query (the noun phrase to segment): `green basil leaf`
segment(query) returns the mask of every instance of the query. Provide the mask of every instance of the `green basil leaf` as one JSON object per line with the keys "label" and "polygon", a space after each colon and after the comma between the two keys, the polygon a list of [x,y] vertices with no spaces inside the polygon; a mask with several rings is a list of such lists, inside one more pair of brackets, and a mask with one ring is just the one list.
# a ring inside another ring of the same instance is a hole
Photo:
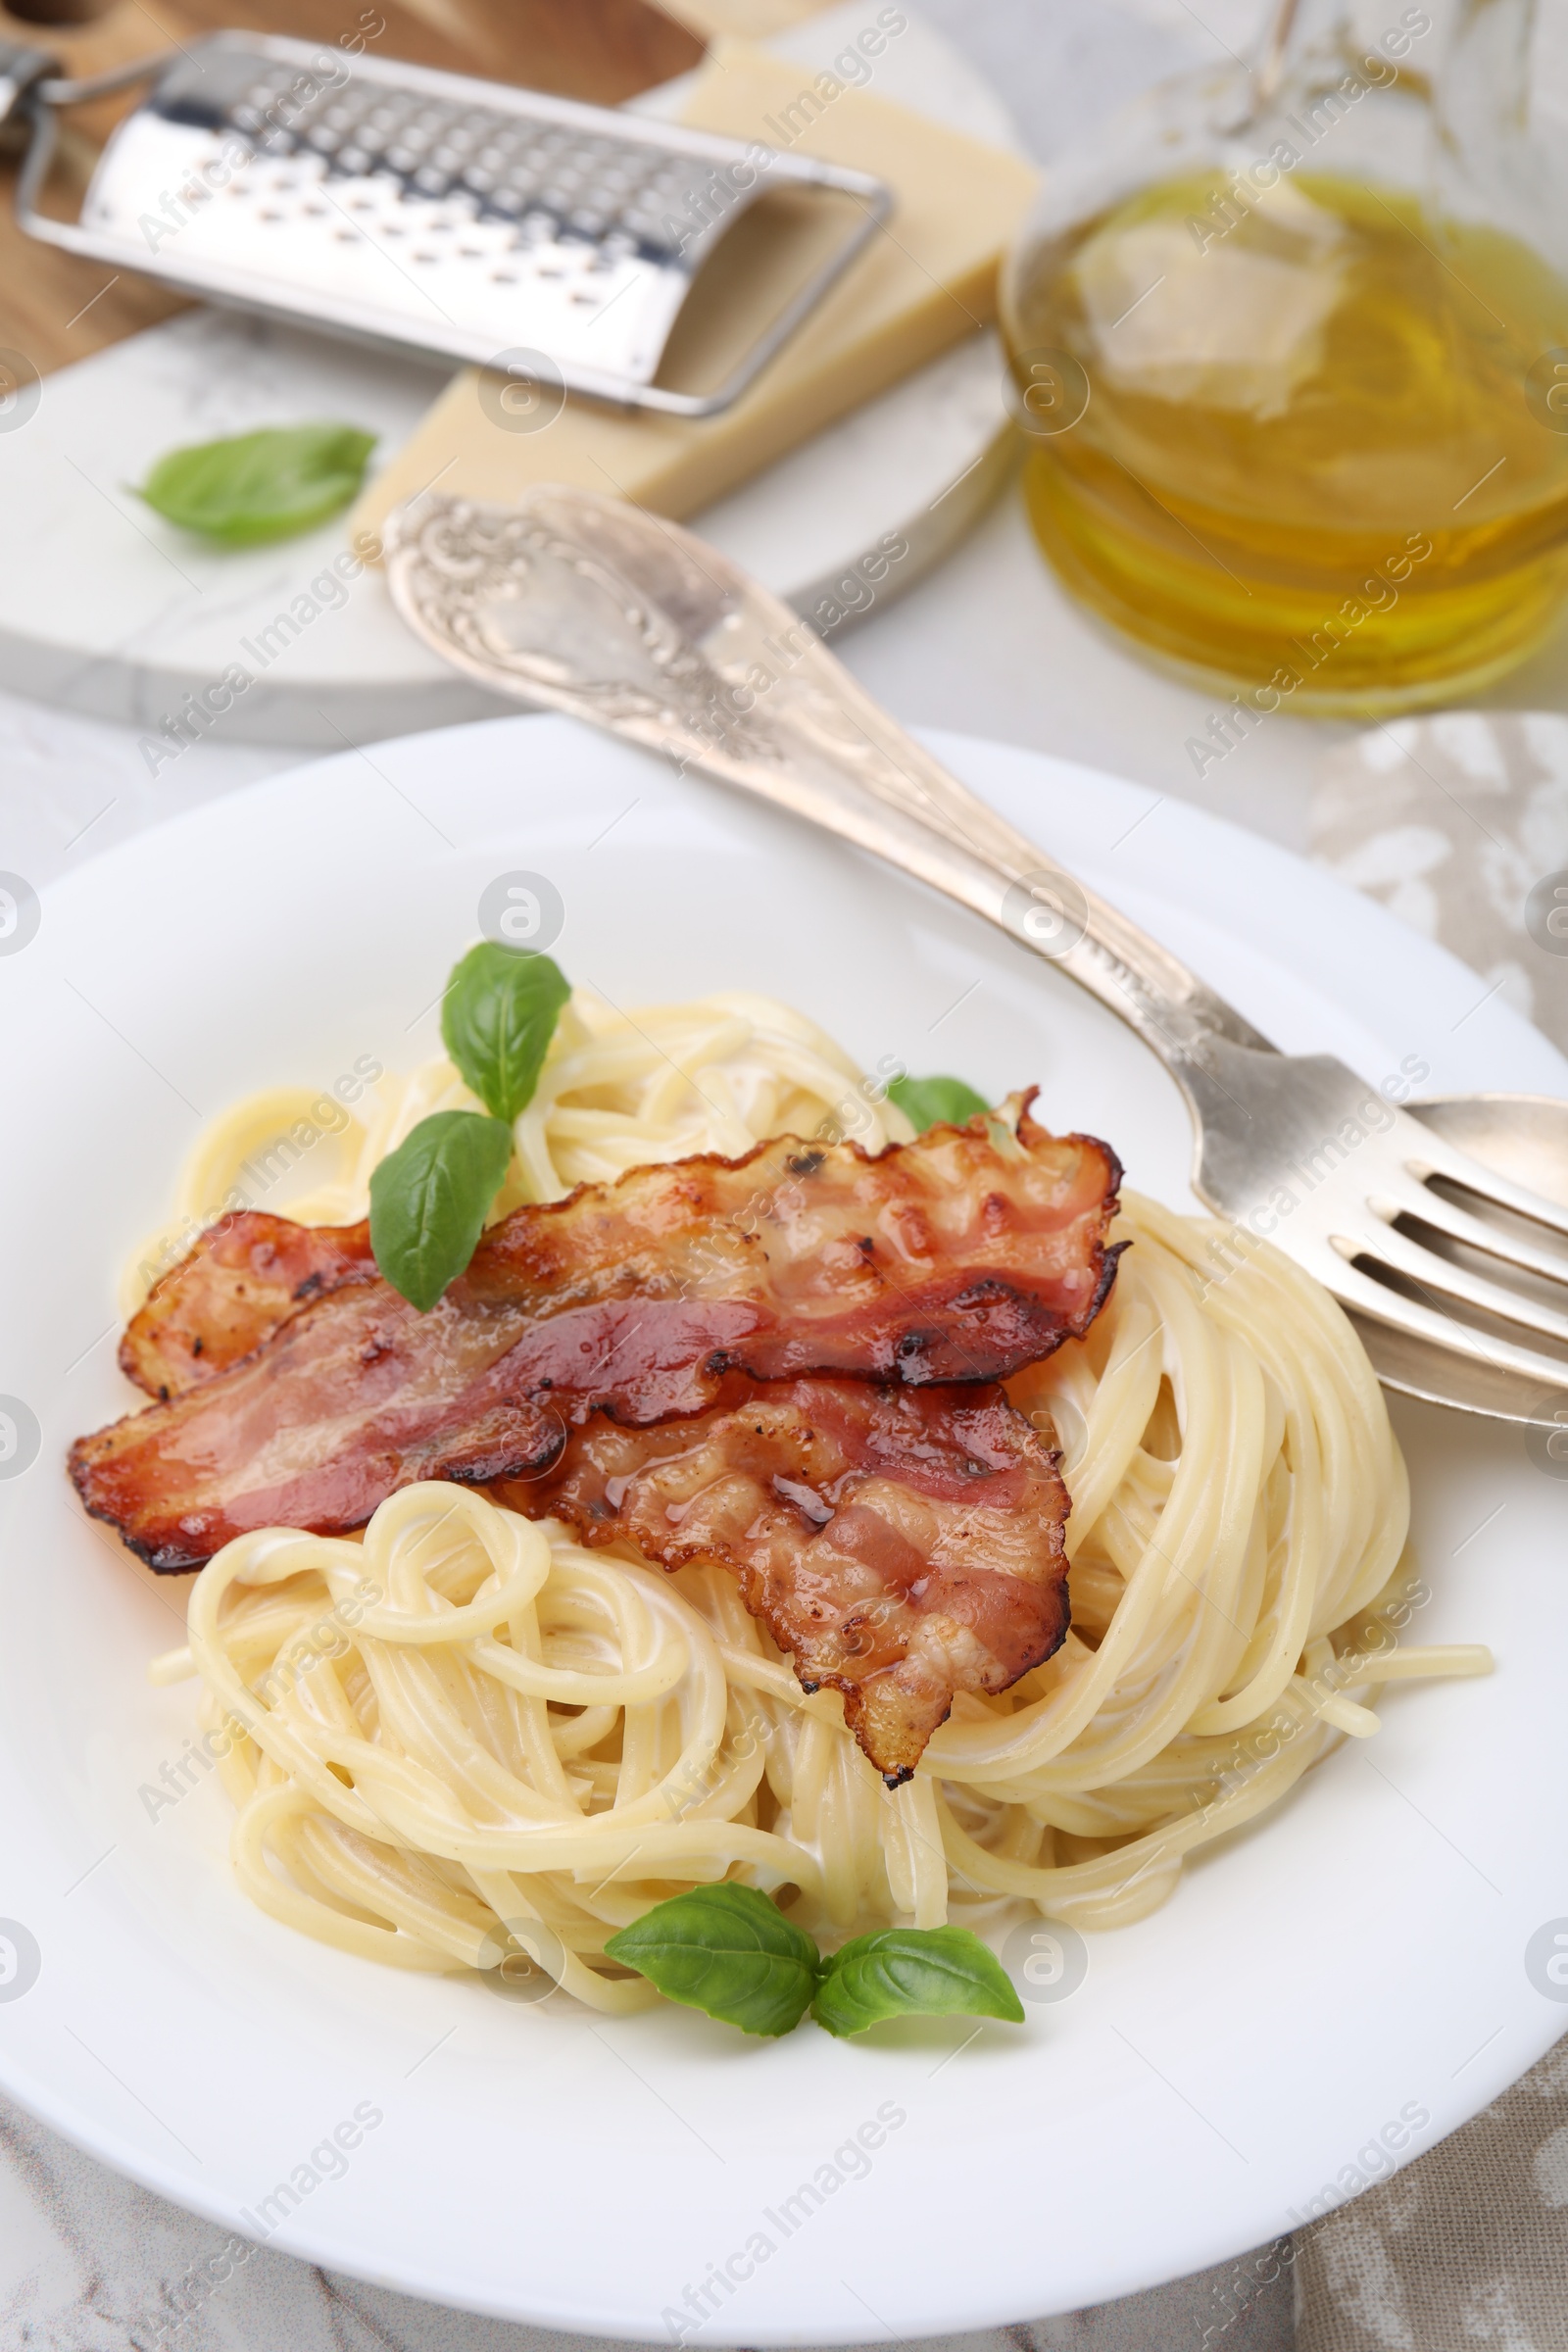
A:
{"label": "green basil leaf", "polygon": [[930,1930],[889,1929],[858,1937],[826,1960],[811,2013],[817,2022],[835,2035],[855,2034],[893,2016],[961,2014],[1023,2022],[1024,2013],[1015,1990],[996,1954],[967,1929],[946,1926]]}
{"label": "green basil leaf", "polygon": [[442,1033],[449,1054],[469,1087],[496,1118],[510,1124],[531,1100],[562,1009],[570,995],[570,986],[550,956],[485,942],[472,949],[455,967],[443,1004]]}
{"label": "green basil leaf", "polygon": [[725,1883],[696,1888],[662,1903],[606,1940],[607,1954],[648,1978],[665,1996],[757,2035],[779,2036],[797,2027],[815,1990],[820,1960],[813,1938],[788,1921],[762,1892],[748,1886]]}
{"label": "green basil leaf", "polygon": [[311,529],[347,505],[359,492],[377,436],[344,424],[323,423],[264,430],[171,451],[155,464],[138,493],[154,510],[178,526],[230,546],[245,546],[280,539]]}
{"label": "green basil leaf", "polygon": [[434,1113],[416,1126],[400,1146],[373,1169],[370,1181],[370,1240],[375,1262],[384,1278],[422,1313],[434,1306],[451,1281],[466,1269],[513,1152],[511,1127],[480,1113],[460,1110]]}
{"label": "green basil leaf", "polygon": [[887,1096],[905,1112],[920,1135],[937,1123],[962,1124],[991,1107],[982,1097],[960,1079],[949,1076],[918,1078],[906,1076],[889,1083]]}

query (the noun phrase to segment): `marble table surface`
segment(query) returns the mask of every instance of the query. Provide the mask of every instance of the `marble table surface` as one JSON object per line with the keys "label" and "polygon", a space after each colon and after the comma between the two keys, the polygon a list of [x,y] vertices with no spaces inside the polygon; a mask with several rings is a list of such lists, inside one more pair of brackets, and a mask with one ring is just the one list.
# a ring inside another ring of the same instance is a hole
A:
{"label": "marble table surface", "polygon": [[[836,647],[868,688],[905,721],[958,729],[1074,757],[1205,807],[1298,850],[1306,846],[1312,782],[1326,755],[1354,730],[1280,716],[1200,778],[1187,745],[1206,725],[1212,699],[1137,664],[1067,604],[1035,554],[1015,499],[1007,496],[940,571]],[[257,2248],[238,2261],[221,2232],[112,2174],[15,2109],[0,2103],[0,2351],[198,2352],[546,2352],[569,2339],[427,2306]],[[206,738],[151,776],[134,733],[0,694],[0,866],[43,885],[134,832],[296,762],[289,749]],[[1034,150],[1047,161],[1119,100],[1156,75],[1244,44],[1259,13],[1251,0],[920,0],[921,12],[959,41],[1005,93]],[[1294,2339],[1290,2262],[1252,2267],[1250,2259],[1106,2308],[965,2339],[968,2351],[1200,2352],[1223,2338],[1227,2352],[1284,2352]],[[1568,634],[1491,699],[1508,707],[1568,710]]]}

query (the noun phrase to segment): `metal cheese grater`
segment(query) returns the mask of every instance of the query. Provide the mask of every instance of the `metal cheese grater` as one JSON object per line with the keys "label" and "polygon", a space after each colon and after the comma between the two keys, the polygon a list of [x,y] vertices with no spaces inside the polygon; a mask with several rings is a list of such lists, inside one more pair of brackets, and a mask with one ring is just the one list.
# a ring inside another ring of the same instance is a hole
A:
{"label": "metal cheese grater", "polygon": [[[59,80],[37,51],[0,50],[0,118],[6,90],[32,132],[16,193],[19,220],[33,237],[166,281],[196,295],[351,336],[482,363],[542,357],[571,390],[690,417],[714,414],[735,400],[890,213],[891,195],[880,179],[765,148],[512,87],[275,37],[229,31],[88,81]],[[705,259],[741,213],[765,193],[805,190],[849,216],[839,235],[715,389],[691,393],[654,383],[677,317]],[[37,211],[63,109],[144,78],[152,86],[108,141],[74,224]]]}

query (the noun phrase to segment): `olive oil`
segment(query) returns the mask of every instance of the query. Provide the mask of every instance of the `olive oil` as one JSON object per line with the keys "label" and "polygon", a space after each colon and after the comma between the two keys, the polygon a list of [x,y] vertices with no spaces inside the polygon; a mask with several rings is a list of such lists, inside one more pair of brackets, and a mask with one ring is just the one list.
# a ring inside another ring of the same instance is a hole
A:
{"label": "olive oil", "polygon": [[1085,604],[1167,663],[1238,684],[1256,709],[1385,711],[1473,692],[1530,654],[1549,628],[1568,591],[1568,287],[1519,240],[1496,228],[1436,220],[1415,197],[1320,175],[1284,174],[1263,194],[1216,172],[1155,184],[1024,259],[1014,274],[1005,323],[1028,434],[1025,488],[1033,527],[1053,564]]}

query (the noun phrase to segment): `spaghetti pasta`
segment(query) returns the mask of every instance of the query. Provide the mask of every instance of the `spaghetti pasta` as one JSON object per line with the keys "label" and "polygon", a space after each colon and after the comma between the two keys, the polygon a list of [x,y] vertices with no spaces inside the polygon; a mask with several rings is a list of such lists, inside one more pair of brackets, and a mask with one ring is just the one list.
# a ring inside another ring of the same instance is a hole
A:
{"label": "spaghetti pasta", "polygon": [[[1114,1239],[1132,1241],[1109,1302],[1089,1334],[1008,1384],[1013,1402],[1059,1439],[1069,1495],[1072,1627],[1063,1648],[998,1697],[960,1693],[910,1783],[890,1791],[858,1748],[832,1691],[806,1692],[724,1571],[703,1564],[665,1576],[624,1544],[592,1550],[471,1491],[427,1483],[394,1494],[354,1541],[270,1530],[231,1542],[194,1583],[188,1646],[159,1670],[202,1676],[204,1720],[236,1811],[233,1861],[244,1891],[274,1916],[340,1948],[418,1969],[494,1968],[519,1952],[591,2007],[625,2011],[659,1997],[604,1961],[604,1939],[668,1894],[725,1877],[794,1893],[792,1915],[829,1945],[881,1924],[996,1926],[1040,1912],[1090,1929],[1141,1918],[1171,1892],[1189,1854],[1268,1809],[1337,1740],[1377,1731],[1367,1698],[1385,1679],[1487,1671],[1484,1649],[1399,1647],[1408,1609],[1406,1477],[1373,1372],[1338,1305],[1281,1253],[1129,1196]],[[579,997],[525,1113],[501,1205],[698,1150],[742,1151],[767,1133],[854,1132],[873,1150],[908,1129],[829,1040],[782,1005],[731,995],[625,1017]],[[383,1086],[330,1182],[290,1213],[346,1220],[361,1213],[370,1166],[422,1115],[466,1101],[449,1064]],[[202,1147],[178,1209],[223,1197],[261,1113],[242,1104]]]}

